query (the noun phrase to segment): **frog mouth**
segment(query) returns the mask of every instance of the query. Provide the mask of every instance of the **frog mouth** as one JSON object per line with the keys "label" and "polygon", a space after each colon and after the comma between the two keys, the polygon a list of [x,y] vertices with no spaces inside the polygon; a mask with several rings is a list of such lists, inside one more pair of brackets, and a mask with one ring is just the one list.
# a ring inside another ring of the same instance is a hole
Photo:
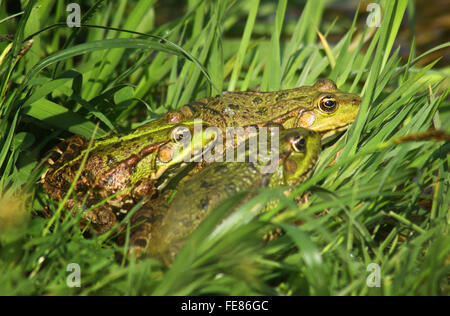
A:
{"label": "frog mouth", "polygon": [[301,177],[301,181],[302,183],[304,179],[305,181],[311,174],[316,166],[316,163],[319,157],[318,153],[317,155],[315,155],[312,161],[308,166],[306,170],[302,173]]}
{"label": "frog mouth", "polygon": [[354,118],[349,122],[344,119],[338,117],[334,120],[331,123],[329,119],[324,119],[320,117],[315,113],[310,111],[301,111],[296,119],[295,126],[310,129],[320,134],[322,139],[327,138],[341,132],[346,130],[351,124],[354,120]]}
{"label": "frog mouth", "polygon": [[345,131],[348,129],[350,124],[348,124],[335,128],[322,131],[318,131],[318,132],[321,136],[321,138],[322,140],[330,138],[330,137]]}

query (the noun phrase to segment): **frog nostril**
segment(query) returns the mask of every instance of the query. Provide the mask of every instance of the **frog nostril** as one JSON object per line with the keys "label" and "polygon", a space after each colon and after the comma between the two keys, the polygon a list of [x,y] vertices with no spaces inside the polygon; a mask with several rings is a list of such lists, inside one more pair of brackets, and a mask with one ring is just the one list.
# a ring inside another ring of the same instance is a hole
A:
{"label": "frog nostril", "polygon": [[359,98],[353,98],[352,100],[352,104],[355,105],[359,105],[361,103],[361,99]]}

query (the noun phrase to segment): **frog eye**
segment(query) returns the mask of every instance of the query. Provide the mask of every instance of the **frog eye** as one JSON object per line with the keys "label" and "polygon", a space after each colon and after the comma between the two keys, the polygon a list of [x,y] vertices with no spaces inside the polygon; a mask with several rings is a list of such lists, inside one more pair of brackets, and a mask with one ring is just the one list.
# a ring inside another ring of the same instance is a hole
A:
{"label": "frog eye", "polygon": [[190,138],[191,131],[186,127],[184,126],[178,126],[174,128],[171,133],[171,140],[177,143],[183,141]]}
{"label": "frog eye", "polygon": [[294,151],[297,152],[301,152],[305,150],[306,146],[306,141],[304,137],[302,136],[296,136],[291,140],[291,144]]}
{"label": "frog eye", "polygon": [[332,96],[325,96],[321,98],[319,102],[319,106],[321,110],[327,113],[332,113],[336,111],[337,107],[337,103],[334,97]]}

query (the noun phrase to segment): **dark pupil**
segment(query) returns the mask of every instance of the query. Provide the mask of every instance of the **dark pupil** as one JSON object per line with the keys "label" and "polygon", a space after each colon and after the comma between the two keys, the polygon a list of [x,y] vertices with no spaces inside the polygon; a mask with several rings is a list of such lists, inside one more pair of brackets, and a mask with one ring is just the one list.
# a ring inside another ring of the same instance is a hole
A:
{"label": "dark pupil", "polygon": [[299,148],[303,148],[305,145],[305,139],[303,138],[298,138],[297,140],[296,138],[294,145]]}
{"label": "dark pupil", "polygon": [[329,100],[328,100],[323,104],[327,107],[334,107],[335,103],[335,101]]}
{"label": "dark pupil", "polygon": [[187,133],[186,131],[183,131],[181,132],[177,135],[176,140],[178,141],[182,140],[185,136],[186,132]]}
{"label": "dark pupil", "polygon": [[186,137],[188,136],[189,130],[187,130],[183,128],[181,128],[175,132],[174,139],[177,143],[178,142],[182,140]]}

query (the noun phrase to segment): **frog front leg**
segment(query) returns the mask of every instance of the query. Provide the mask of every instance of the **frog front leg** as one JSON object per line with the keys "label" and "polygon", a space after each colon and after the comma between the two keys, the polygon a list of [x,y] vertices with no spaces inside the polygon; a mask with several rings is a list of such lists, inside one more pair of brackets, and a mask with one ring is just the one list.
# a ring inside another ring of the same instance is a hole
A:
{"label": "frog front leg", "polygon": [[112,229],[117,222],[117,218],[113,210],[110,206],[106,205],[97,207],[93,210],[89,211],[84,217],[92,226],[93,230],[98,234],[103,234]]}
{"label": "frog front leg", "polygon": [[133,188],[131,192],[131,195],[134,201],[137,202],[145,198],[147,199],[151,199],[155,197],[158,192],[156,184],[157,184],[157,180],[152,178],[153,177],[147,177],[138,181],[138,182]]}
{"label": "frog front leg", "polygon": [[127,188],[115,193],[113,190],[96,190],[96,197],[91,199],[87,204],[91,206],[101,203],[102,200],[106,202],[87,212],[84,217],[92,226],[93,230],[98,234],[102,234],[112,229],[117,222],[123,219],[130,209],[138,202],[144,198],[152,199],[157,192],[155,185],[155,180],[148,178],[143,178],[131,190]]}

